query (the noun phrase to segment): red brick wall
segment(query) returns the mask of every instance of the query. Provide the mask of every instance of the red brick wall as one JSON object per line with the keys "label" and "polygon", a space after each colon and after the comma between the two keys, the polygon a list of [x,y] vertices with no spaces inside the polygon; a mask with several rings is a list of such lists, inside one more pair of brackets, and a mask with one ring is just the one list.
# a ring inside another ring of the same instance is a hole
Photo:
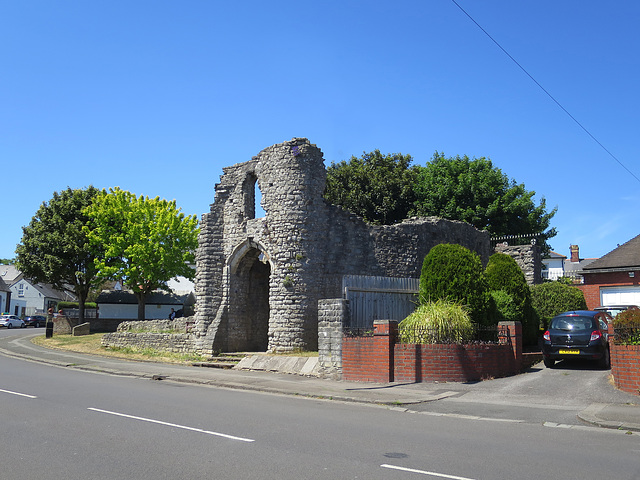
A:
{"label": "red brick wall", "polygon": [[583,275],[584,279],[584,284],[576,286],[582,290],[584,294],[588,309],[592,309],[596,307],[600,306],[600,287],[607,286],[627,286],[640,285],[640,272],[636,272],[634,277],[629,277],[628,271],[622,272],[594,273],[589,274],[587,273]]}
{"label": "red brick wall", "polygon": [[506,344],[500,345],[491,344],[479,345],[435,344],[424,345],[399,344],[395,346],[395,370],[394,377],[396,381],[420,382],[425,381],[453,381],[458,382],[471,381],[506,376],[517,372],[512,347]]}
{"label": "red brick wall", "polygon": [[454,381],[459,382],[506,376],[517,373],[520,369],[522,360],[521,327],[520,322],[506,322],[510,331],[509,340],[501,344],[448,345],[438,344],[429,345],[395,344],[395,338],[397,334],[397,322],[375,322],[373,337],[344,337],[342,347],[343,362],[342,366],[343,380],[384,383],[394,381],[420,382],[425,381]]}
{"label": "red brick wall", "polygon": [[637,395],[640,395],[640,345],[616,345],[613,342],[610,346],[611,360],[611,370],[615,383],[616,387],[623,391]]}

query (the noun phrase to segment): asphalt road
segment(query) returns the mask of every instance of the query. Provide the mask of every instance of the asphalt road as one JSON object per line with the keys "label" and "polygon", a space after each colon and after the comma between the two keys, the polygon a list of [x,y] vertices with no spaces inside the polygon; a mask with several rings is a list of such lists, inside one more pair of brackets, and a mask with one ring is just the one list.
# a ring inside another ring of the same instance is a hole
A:
{"label": "asphalt road", "polygon": [[[542,424],[412,413],[398,409],[282,396],[84,372],[0,356],[0,479],[189,479],[400,479],[429,478],[486,479],[593,478],[640,479],[640,441],[638,435],[592,427],[554,428]],[[549,371],[561,378],[576,374],[571,370]],[[528,382],[511,389],[509,399]]]}

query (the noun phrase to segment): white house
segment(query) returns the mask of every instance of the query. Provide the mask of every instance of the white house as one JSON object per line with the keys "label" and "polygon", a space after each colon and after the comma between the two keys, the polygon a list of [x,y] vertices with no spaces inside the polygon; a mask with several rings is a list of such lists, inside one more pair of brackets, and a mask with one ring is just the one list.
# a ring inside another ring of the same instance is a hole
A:
{"label": "white house", "polygon": [[9,313],[7,306],[7,300],[10,299],[10,290],[8,286],[0,276],[0,313]]}
{"label": "white house", "polygon": [[554,281],[564,276],[564,262],[567,258],[567,257],[550,250],[549,257],[542,259],[542,262],[545,267],[542,271],[542,275],[544,279],[550,280]]}
{"label": "white house", "polygon": [[[98,296],[97,303],[100,318],[109,319],[136,320],[138,315],[138,301],[136,296],[131,291],[121,290],[109,290],[103,292]],[[181,295],[172,294],[160,291],[155,291],[145,297],[145,320],[162,319],[168,319],[172,308],[177,312],[181,311],[185,316],[191,312],[195,303],[195,298],[192,293]]]}
{"label": "white house", "polygon": [[38,284],[30,281],[24,278],[20,278],[10,286],[11,293],[10,312],[19,316],[26,316],[45,313],[51,307],[55,308],[59,301],[74,301],[76,297],[65,292],[61,292],[46,284]]}

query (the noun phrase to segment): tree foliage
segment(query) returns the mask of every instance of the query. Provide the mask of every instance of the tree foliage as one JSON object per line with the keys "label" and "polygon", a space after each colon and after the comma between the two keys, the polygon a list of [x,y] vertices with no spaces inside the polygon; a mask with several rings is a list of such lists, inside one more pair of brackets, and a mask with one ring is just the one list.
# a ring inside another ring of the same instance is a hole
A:
{"label": "tree foliage", "polygon": [[550,223],[557,210],[547,211],[546,201],[543,197],[537,206],[534,200],[535,191],[527,191],[524,185],[508,177],[487,158],[471,159],[467,156],[448,158],[437,152],[426,166],[411,166],[412,159],[410,155],[394,154],[383,154],[378,150],[338,163],[332,163],[327,170],[327,185],[325,197],[329,202],[341,206],[374,224],[393,224],[412,216],[436,216],[448,219],[464,221],[480,229],[487,229],[493,236],[516,235],[539,235],[538,239],[543,248],[548,249],[547,241],[557,234],[555,228],[550,228]]}
{"label": "tree foliage", "polygon": [[441,244],[433,247],[426,256],[423,263],[419,285],[419,296],[421,304],[443,300],[460,304],[468,308],[472,321],[477,324],[488,325],[493,321],[492,314],[492,304],[488,289],[482,264],[477,254],[462,246],[454,244]]}
{"label": "tree foliage", "polygon": [[347,210],[360,216],[367,222],[375,224],[392,224],[404,220],[412,207],[414,200],[413,186],[415,181],[417,171],[415,167],[411,167],[412,157],[398,153],[383,155],[378,149],[373,152],[365,153],[359,158],[352,156],[350,160],[332,164],[327,170],[327,179],[325,197],[330,203],[341,206]]}
{"label": "tree foliage", "polygon": [[427,165],[419,169],[415,191],[416,198],[413,213],[420,216],[438,216],[449,219],[467,222],[480,229],[486,229],[494,236],[536,234],[541,233],[541,243],[556,235],[556,228],[549,229],[551,219],[555,214],[557,209],[547,212],[544,197],[536,207],[533,197],[536,192],[526,190],[525,186],[509,179],[499,168],[493,166],[491,160],[484,158],[470,159],[466,156],[447,158],[441,153],[436,153]]}
{"label": "tree foliage", "polygon": [[185,216],[176,206],[176,202],[135,195],[117,188],[100,193],[85,212],[92,220],[91,226],[86,230],[92,245],[102,245],[104,249],[104,256],[95,260],[100,279],[119,279],[134,292],[138,300],[138,320],[144,320],[145,296],[156,289],[168,290],[167,283],[172,277],[181,276],[193,279],[194,273],[190,265],[194,263],[197,244],[198,223],[195,215]]}
{"label": "tree foliage", "polygon": [[[84,229],[89,221],[89,217],[84,213],[84,209],[89,206],[99,191],[91,186],[85,189],[67,189],[59,193],[55,191],[50,201],[42,204],[27,227],[23,227],[23,237],[17,247],[17,267],[28,279],[53,285],[57,289],[72,292],[77,296],[79,305],[83,307],[88,294],[97,281],[97,271],[94,262],[101,253],[100,245],[90,245]],[[80,308],[80,321],[84,321],[84,308]]]}

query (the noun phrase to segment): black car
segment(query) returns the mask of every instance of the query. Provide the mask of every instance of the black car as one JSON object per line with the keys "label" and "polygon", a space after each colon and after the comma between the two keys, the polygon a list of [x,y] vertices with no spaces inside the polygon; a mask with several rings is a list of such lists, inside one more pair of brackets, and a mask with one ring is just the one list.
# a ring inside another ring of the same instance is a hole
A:
{"label": "black car", "polygon": [[612,318],[608,313],[601,311],[571,311],[560,314],[550,321],[548,330],[543,335],[542,351],[545,367],[552,368],[556,361],[564,359],[586,359],[597,360],[602,368],[610,368],[610,359],[608,339],[608,325]]}
{"label": "black car", "polygon": [[24,321],[27,327],[30,326],[37,327],[35,328],[42,326],[46,326],[46,317],[41,315],[32,315],[34,316],[29,316],[25,318],[24,318],[23,322]]}

